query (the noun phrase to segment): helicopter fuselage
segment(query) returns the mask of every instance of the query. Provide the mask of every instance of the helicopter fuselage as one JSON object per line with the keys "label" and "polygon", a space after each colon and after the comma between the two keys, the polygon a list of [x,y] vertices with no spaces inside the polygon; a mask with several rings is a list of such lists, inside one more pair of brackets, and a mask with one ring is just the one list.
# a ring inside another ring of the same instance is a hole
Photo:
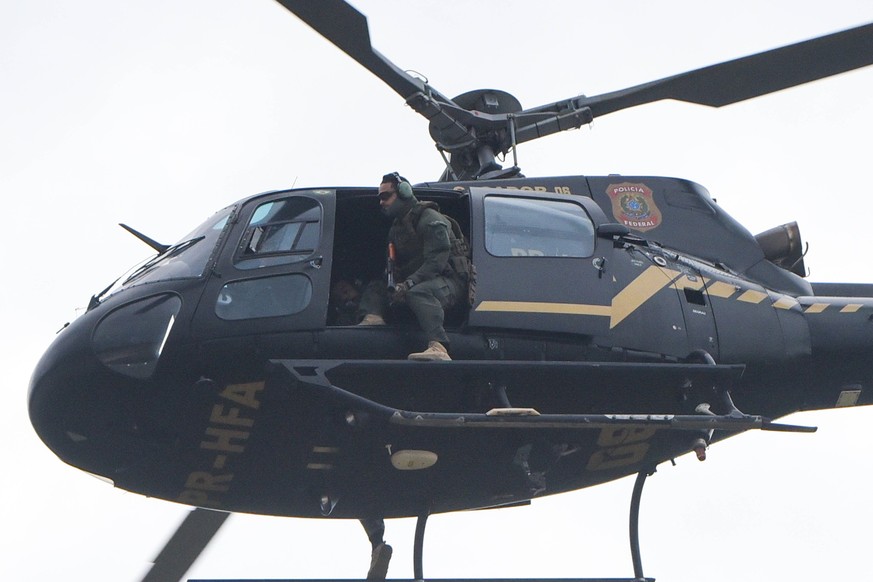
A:
{"label": "helicopter fuselage", "polygon": [[[873,305],[866,286],[851,288],[862,297],[847,297],[834,285],[826,296],[764,252],[759,241],[717,206],[700,185],[670,177],[572,177],[417,185],[416,194],[456,218],[469,238],[477,274],[475,297],[445,314],[453,362],[406,362],[406,355],[423,347],[423,337],[410,313],[398,307],[385,327],[357,327],[330,292],[340,279],[355,288],[383,277],[387,223],[379,214],[375,188],[317,188],[273,192],[250,197],[226,209],[93,300],[88,311],[64,329],[37,366],[29,393],[30,416],[39,435],[62,460],[140,494],[221,510],[310,517],[413,516],[431,512],[522,503],[535,496],[591,486],[631,474],[691,451],[699,440],[717,440],[745,430],[676,430],[653,423],[672,416],[705,415],[700,405],[727,416],[726,391],[742,411],[774,419],[800,410],[868,404]],[[581,426],[592,415],[651,417],[650,423]],[[555,417],[553,424],[518,419],[536,414]]]}

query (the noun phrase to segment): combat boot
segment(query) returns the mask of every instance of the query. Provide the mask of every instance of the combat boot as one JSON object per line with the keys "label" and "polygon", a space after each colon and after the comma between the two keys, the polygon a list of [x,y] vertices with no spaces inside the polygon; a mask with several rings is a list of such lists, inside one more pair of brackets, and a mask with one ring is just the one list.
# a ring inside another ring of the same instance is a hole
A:
{"label": "combat boot", "polygon": [[408,360],[429,361],[447,361],[451,359],[445,347],[440,342],[434,341],[430,341],[426,350],[418,353],[413,353],[408,356]]}
{"label": "combat boot", "polygon": [[363,326],[385,326],[386,322],[382,316],[377,314],[367,314],[358,325]]}
{"label": "combat boot", "polygon": [[371,563],[367,577],[367,581],[372,582],[380,582],[386,579],[389,563],[393,552],[392,547],[382,542],[373,549],[371,556]]}

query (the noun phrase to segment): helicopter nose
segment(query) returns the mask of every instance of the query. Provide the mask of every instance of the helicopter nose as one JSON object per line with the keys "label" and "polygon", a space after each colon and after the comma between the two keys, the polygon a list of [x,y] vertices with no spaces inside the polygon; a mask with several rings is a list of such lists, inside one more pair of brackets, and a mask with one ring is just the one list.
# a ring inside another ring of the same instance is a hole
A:
{"label": "helicopter nose", "polygon": [[108,314],[88,312],[61,331],[39,362],[32,376],[28,396],[30,420],[37,433],[47,446],[64,461],[85,471],[112,479],[114,474],[142,462],[154,448],[154,443],[143,437],[143,404],[150,396],[148,380],[153,373],[179,307],[178,301],[148,301],[136,302]]}
{"label": "helicopter nose", "polygon": [[99,376],[101,372],[99,364],[88,346],[88,327],[82,319],[88,319],[87,314],[63,329],[40,360],[31,378],[28,397],[28,405],[31,422],[38,435],[52,451],[67,463],[97,474],[107,474],[94,463],[92,450],[99,434],[101,420],[112,416],[111,403],[101,396]]}

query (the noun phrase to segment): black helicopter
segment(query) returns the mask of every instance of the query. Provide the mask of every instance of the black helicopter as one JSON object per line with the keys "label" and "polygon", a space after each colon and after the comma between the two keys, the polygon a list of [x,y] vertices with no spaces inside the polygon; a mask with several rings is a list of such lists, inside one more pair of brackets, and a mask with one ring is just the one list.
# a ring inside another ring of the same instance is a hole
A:
{"label": "black helicopter", "polygon": [[[505,92],[480,90],[450,101],[353,45],[353,54],[432,120],[432,134],[449,162],[440,181],[415,187],[420,198],[434,200],[462,223],[472,243],[480,282],[472,309],[452,314],[454,363],[434,366],[401,361],[417,333],[402,321],[389,330],[361,330],[336,325],[328,317],[327,288],[335,278],[380,271],[382,232],[361,228],[362,217],[375,216],[374,188],[320,188],[267,194],[241,201],[173,246],[157,245],[159,256],[94,299],[88,312],[64,331],[39,365],[31,391],[31,417],[41,437],[64,460],[136,492],[220,510],[309,516],[358,517],[361,506],[394,517],[522,503],[533,495],[555,493],[651,470],[657,463],[750,428],[791,429],[769,421],[796,410],[865,403],[863,359],[865,332],[870,300],[847,297],[864,289],[813,286],[804,281],[798,230],[791,225],[754,238],[716,206],[700,186],[686,181],[647,177],[522,178],[517,167],[498,168],[493,157],[532,137],[588,122],[593,116],[700,87],[700,73],[607,98],[578,98],[523,112]],[[870,29],[739,62],[734,67],[774,66],[789,78],[787,62],[811,62],[801,51],[810,49],[828,74],[870,64]],[[314,24],[331,38],[362,38],[359,17],[339,2],[330,12],[331,24]],[[270,231],[296,234],[290,247],[265,250],[257,244]],[[547,281],[555,270],[578,273],[579,280],[559,279],[555,287],[522,288],[518,280]],[[762,94],[812,79],[797,77],[758,90]],[[696,224],[711,234],[704,249],[693,235]],[[864,55],[864,59],[842,67],[844,54]],[[834,368],[834,353],[846,360]],[[418,471],[400,471],[405,461]],[[728,74],[717,66],[706,74]],[[840,59],[821,56],[832,49]]]}

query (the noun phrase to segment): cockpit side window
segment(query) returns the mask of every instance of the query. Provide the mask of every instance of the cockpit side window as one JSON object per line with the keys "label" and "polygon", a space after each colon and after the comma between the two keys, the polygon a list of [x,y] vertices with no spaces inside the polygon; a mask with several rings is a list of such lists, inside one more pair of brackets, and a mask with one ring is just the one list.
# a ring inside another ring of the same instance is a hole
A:
{"label": "cockpit side window", "polygon": [[253,213],[237,253],[236,266],[241,269],[249,269],[286,264],[302,261],[312,255],[319,246],[321,235],[321,225],[322,209],[317,201],[308,197],[294,196],[263,203]]}
{"label": "cockpit side window", "polygon": [[583,208],[574,202],[497,196],[489,196],[484,200],[485,218],[485,246],[490,254],[500,257],[523,256],[552,257],[587,257],[593,255],[595,243],[595,231],[593,223]]}
{"label": "cockpit side window", "polygon": [[216,315],[225,320],[236,320],[293,315],[302,311],[308,306],[312,298],[312,281],[307,277],[298,273],[291,273],[261,278],[230,282],[224,286],[219,294],[215,308]]}

